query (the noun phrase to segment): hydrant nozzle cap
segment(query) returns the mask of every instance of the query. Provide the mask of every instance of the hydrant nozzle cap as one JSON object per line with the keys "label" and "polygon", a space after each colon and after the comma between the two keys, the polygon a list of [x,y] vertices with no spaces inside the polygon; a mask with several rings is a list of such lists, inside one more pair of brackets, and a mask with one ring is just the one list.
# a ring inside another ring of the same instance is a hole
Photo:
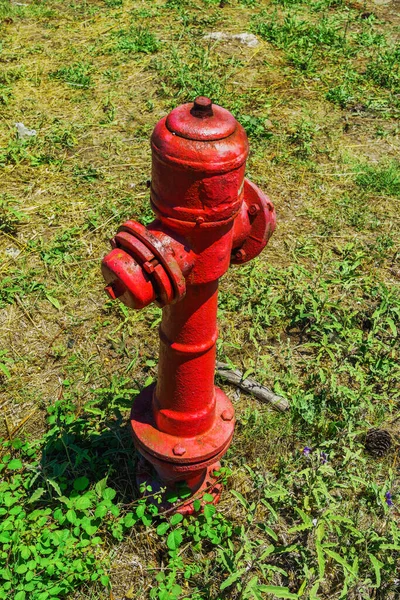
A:
{"label": "hydrant nozzle cap", "polygon": [[195,99],[193,103],[187,103],[179,106],[172,111],[168,116],[166,120],[166,127],[170,132],[179,137],[195,141],[215,141],[225,139],[235,132],[237,125],[237,121],[229,111],[213,103],[208,97],[200,96]]}

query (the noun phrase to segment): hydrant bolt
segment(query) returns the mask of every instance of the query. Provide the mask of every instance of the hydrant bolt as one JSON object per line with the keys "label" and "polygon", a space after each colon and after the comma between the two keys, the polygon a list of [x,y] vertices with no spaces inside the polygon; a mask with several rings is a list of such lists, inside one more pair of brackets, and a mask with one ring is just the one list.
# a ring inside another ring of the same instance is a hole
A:
{"label": "hydrant bolt", "polygon": [[183,456],[186,452],[186,448],[179,444],[178,444],[174,446],[173,451],[174,455],[179,456]]}
{"label": "hydrant bolt", "polygon": [[246,257],[246,253],[245,250],[241,249],[240,249],[236,252],[235,257],[235,258],[239,261],[243,262],[244,261]]}
{"label": "hydrant bolt", "polygon": [[256,204],[253,204],[249,207],[248,211],[251,216],[252,214],[252,216],[256,214],[260,211],[260,207]]}
{"label": "hydrant bolt", "polygon": [[[146,227],[133,220],[125,222],[112,240],[112,251],[102,260],[102,271],[106,284],[105,290],[111,298],[120,298],[127,306],[139,310],[154,302],[163,309],[159,330],[160,346],[157,382],[148,386],[135,398],[130,417],[133,441],[141,457],[137,471],[137,482],[158,491],[161,487],[176,493],[177,484],[182,482],[197,496],[206,490],[218,502],[222,487],[215,473],[232,440],[235,423],[234,409],[228,397],[214,382],[217,336],[218,282],[232,264],[243,264],[260,254],[275,229],[275,211],[270,201],[257,186],[244,177],[249,144],[244,129],[229,112],[205,97],[197,97],[194,102],[180,105],[157,123],[151,137],[152,165],[150,200],[156,219]],[[184,515],[195,512],[193,497],[175,507]]]}
{"label": "hydrant bolt", "polygon": [[230,421],[233,419],[234,415],[233,411],[231,411],[228,409],[227,409],[222,412],[221,417],[224,421]]}

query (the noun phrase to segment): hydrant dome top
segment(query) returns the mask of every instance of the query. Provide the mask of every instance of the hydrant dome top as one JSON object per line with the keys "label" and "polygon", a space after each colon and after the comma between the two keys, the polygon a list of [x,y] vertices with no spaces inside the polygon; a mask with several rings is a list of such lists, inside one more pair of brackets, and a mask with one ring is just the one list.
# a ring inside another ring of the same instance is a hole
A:
{"label": "hydrant dome top", "polygon": [[166,120],[166,125],[169,131],[177,136],[191,140],[200,141],[215,141],[227,138],[235,132],[237,125],[237,121],[229,111],[217,105],[213,104],[209,98],[200,96],[195,99],[194,103],[187,103],[179,106],[172,111],[168,116]]}

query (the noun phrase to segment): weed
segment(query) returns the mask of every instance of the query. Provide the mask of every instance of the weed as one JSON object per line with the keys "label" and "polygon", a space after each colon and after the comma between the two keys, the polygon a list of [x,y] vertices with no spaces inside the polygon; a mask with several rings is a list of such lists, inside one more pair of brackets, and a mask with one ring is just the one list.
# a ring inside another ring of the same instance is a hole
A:
{"label": "weed", "polygon": [[28,220],[28,216],[17,208],[18,204],[17,200],[5,193],[0,197],[0,230],[12,235],[16,234],[18,226],[20,223]]}
{"label": "weed", "polygon": [[16,295],[20,298],[35,292],[42,292],[44,288],[44,285],[38,281],[36,272],[27,270],[15,269],[9,269],[7,276],[3,277],[0,282],[0,307],[3,308],[8,304],[13,304],[16,300]]}
{"label": "weed", "polygon": [[400,45],[382,52],[368,63],[366,71],[366,77],[373,81],[380,86],[388,89],[395,93],[400,93]]}
{"label": "weed", "polygon": [[239,121],[243,126],[246,131],[247,135],[254,138],[271,138],[273,134],[265,126],[266,117],[258,117],[250,115],[239,115],[238,118]]}
{"label": "weed", "polygon": [[113,33],[113,37],[116,41],[112,51],[127,53],[141,53],[150,54],[155,53],[158,49],[160,44],[156,37],[149,29],[142,27],[130,27],[132,28],[116,31],[118,32]]}
{"label": "weed", "polygon": [[50,77],[64,82],[71,86],[81,88],[90,88],[93,84],[92,76],[93,68],[91,64],[84,62],[78,62],[71,65],[62,67],[50,73]]}
{"label": "weed", "polygon": [[10,100],[13,96],[12,90],[9,86],[0,85],[0,105],[4,106],[8,105]]}
{"label": "weed", "polygon": [[3,379],[10,379],[11,377],[10,368],[14,363],[14,362],[8,355],[8,351],[6,350],[0,350],[0,382],[2,378]]}
{"label": "weed", "polygon": [[7,85],[14,82],[24,78],[25,77],[26,69],[23,67],[11,67],[13,68],[4,69],[0,71],[0,85]]}
{"label": "weed", "polygon": [[352,95],[352,91],[347,84],[342,84],[332,88],[327,91],[326,95],[326,99],[330,101],[335,104],[339,105],[341,108],[345,108],[354,100],[354,96]]}
{"label": "weed", "polygon": [[290,142],[295,148],[295,154],[300,158],[307,158],[313,153],[313,145],[316,131],[316,127],[309,121],[303,119],[295,124],[293,130],[289,133],[288,138]]}
{"label": "weed", "polygon": [[79,179],[83,181],[89,182],[93,182],[100,178],[101,178],[101,173],[96,168],[89,164],[87,167],[80,167],[76,165],[74,169],[74,176]]}
{"label": "weed", "polygon": [[305,71],[314,66],[314,61],[322,59],[324,49],[328,49],[330,53],[339,52],[344,53],[346,46],[344,23],[336,18],[323,17],[315,23],[301,19],[290,13],[286,14],[282,22],[278,17],[277,13],[271,16],[265,13],[264,18],[257,17],[253,29],[265,39],[278,47],[286,50],[288,59],[295,66]]}
{"label": "weed", "polygon": [[198,95],[207,95],[216,103],[228,103],[231,109],[241,110],[241,101],[239,96],[233,99],[229,98],[228,85],[231,80],[236,69],[240,67],[242,63],[234,58],[221,61],[218,55],[209,48],[205,48],[199,45],[191,44],[188,58],[177,47],[173,47],[167,60],[156,61],[156,67],[159,73],[163,75],[162,90],[166,96],[171,96],[170,86],[178,93],[178,97],[185,101]]}
{"label": "weed", "polygon": [[400,165],[396,162],[392,162],[386,165],[376,165],[376,166],[368,164],[362,166],[359,173],[356,177],[356,182],[359,187],[367,191],[377,192],[396,197],[400,197]]}

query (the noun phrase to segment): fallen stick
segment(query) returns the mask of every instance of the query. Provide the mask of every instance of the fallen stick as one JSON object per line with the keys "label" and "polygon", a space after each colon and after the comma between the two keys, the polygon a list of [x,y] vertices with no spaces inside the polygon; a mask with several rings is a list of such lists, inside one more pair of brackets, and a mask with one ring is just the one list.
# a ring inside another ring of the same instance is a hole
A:
{"label": "fallen stick", "polygon": [[283,412],[290,408],[289,403],[285,398],[277,395],[265,386],[250,378],[242,379],[243,375],[241,371],[231,369],[226,363],[216,362],[216,371],[222,378],[240,388],[244,391],[251,394],[260,400],[267,403],[271,404],[273,408]]}

